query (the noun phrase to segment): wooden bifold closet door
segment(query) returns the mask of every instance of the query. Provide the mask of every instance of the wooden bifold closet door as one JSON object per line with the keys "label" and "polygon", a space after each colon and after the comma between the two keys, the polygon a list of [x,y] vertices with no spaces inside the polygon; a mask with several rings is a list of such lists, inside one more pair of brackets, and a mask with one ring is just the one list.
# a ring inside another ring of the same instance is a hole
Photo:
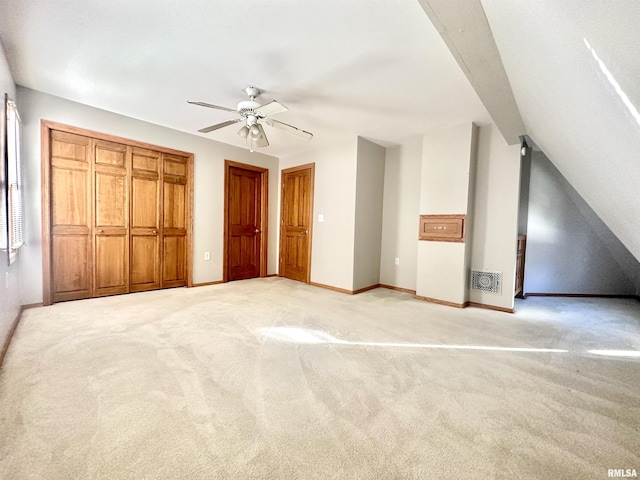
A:
{"label": "wooden bifold closet door", "polygon": [[93,214],[93,296],[128,293],[129,264],[127,260],[129,255],[128,200],[128,150],[126,146],[116,143],[97,140],[92,140],[93,149],[93,194],[91,200]]}
{"label": "wooden bifold closet door", "polygon": [[43,233],[44,304],[61,301],[187,285],[190,281],[190,264],[189,260],[192,156],[133,142],[128,144],[124,139],[98,138],[73,127],[59,131],[43,121],[43,133],[50,142],[43,144]]}
{"label": "wooden bifold closet door", "polygon": [[159,152],[133,147],[132,152],[130,222],[130,291],[140,291],[160,288],[161,283],[160,270],[160,224],[161,210],[160,195],[161,189],[160,176],[161,156]]}

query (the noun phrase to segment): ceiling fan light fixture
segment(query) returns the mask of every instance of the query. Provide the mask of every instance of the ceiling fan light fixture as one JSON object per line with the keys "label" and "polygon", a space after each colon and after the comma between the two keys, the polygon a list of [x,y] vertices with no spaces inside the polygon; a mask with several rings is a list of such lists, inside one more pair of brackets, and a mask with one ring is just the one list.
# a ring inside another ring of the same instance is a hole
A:
{"label": "ceiling fan light fixture", "polygon": [[259,126],[258,128],[257,124],[253,124],[249,129],[249,131],[250,135],[254,138],[258,138],[261,136],[261,132]]}
{"label": "ceiling fan light fixture", "polygon": [[244,126],[238,131],[238,135],[245,139],[247,139],[247,138],[249,134],[249,127],[245,126]]}
{"label": "ceiling fan light fixture", "polygon": [[269,143],[267,139],[266,134],[261,124],[256,124],[257,128],[258,128],[260,133],[258,137],[256,139],[256,146],[259,147],[265,147],[269,146]]}

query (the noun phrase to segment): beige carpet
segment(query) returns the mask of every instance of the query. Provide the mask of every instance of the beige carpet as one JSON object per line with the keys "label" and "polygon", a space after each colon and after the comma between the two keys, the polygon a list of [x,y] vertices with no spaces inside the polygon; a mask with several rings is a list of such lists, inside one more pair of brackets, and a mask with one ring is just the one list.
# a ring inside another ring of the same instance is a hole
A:
{"label": "beige carpet", "polygon": [[608,469],[635,468],[640,476],[640,357],[619,357],[589,353],[593,350],[640,350],[640,303],[633,300],[531,298],[517,302],[515,315],[472,308],[461,310],[415,301],[411,295],[379,289],[352,297],[276,277],[214,286],[143,293],[66,303],[26,311],[0,372],[0,477],[4,479],[366,479],[495,478],[608,479]]}

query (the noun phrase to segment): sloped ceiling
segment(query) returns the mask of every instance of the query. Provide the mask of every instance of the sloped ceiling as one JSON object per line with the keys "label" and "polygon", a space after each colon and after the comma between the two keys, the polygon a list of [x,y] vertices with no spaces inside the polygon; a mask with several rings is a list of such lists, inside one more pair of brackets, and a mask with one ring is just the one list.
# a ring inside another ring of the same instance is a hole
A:
{"label": "sloped ceiling", "polygon": [[636,258],[640,259],[640,65],[640,2],[633,0],[600,1],[592,0],[538,0],[529,2],[508,0],[481,0],[528,135],[533,139],[564,176]]}
{"label": "sloped ceiling", "polygon": [[[237,102],[248,99],[241,90],[250,83],[266,91],[260,101],[278,100],[290,109],[274,118],[315,133],[311,142],[265,126],[271,145],[261,152],[280,157],[334,142],[339,135],[359,135],[386,146],[437,127],[472,121],[490,121],[490,117],[416,0],[216,0],[144,1],[118,0],[0,0],[0,35],[16,82],[22,86],[161,125],[196,134],[197,129],[237,117],[230,113],[186,104],[189,99],[235,108]],[[237,134],[239,124],[202,136],[244,147],[244,142]]]}

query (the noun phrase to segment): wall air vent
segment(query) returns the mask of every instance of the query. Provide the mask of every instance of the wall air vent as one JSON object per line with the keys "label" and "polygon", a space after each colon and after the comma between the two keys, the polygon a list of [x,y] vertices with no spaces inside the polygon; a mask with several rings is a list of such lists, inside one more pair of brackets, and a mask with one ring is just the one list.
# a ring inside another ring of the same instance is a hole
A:
{"label": "wall air vent", "polygon": [[502,288],[502,272],[497,272],[482,270],[472,270],[471,287],[472,289],[495,294],[501,294]]}

